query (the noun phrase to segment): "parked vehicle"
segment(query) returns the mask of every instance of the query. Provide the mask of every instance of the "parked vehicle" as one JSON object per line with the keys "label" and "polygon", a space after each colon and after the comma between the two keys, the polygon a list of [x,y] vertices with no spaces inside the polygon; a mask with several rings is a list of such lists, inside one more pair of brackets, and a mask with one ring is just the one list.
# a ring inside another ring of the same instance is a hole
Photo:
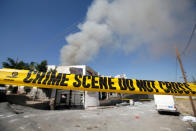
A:
{"label": "parked vehicle", "polygon": [[159,113],[166,112],[177,112],[177,108],[176,110],[174,99],[172,95],[154,95],[154,99],[156,108]]}

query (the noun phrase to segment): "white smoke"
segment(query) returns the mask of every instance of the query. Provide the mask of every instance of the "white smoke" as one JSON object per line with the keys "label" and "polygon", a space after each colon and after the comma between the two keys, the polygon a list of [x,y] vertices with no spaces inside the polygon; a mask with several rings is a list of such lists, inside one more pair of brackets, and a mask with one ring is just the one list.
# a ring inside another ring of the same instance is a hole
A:
{"label": "white smoke", "polygon": [[104,45],[106,45],[119,48],[119,50],[129,53],[134,51],[142,46],[146,46],[152,54],[156,53],[164,53],[168,51],[168,47],[173,48],[172,44],[177,44],[181,45],[185,43],[185,39],[189,34],[194,22],[194,18],[195,14],[190,8],[193,3],[189,0],[95,0],[89,8],[87,13],[86,20],[82,23],[78,25],[80,32],[72,34],[66,37],[67,44],[61,50],[61,64],[65,65],[76,64],[84,64],[92,59],[99,51],[101,47],[108,47]]}

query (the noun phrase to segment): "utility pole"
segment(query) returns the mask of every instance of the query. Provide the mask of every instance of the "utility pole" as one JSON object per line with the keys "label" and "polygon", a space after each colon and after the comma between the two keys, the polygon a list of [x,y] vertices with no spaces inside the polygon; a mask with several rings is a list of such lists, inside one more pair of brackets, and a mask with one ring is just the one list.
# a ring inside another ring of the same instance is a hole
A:
{"label": "utility pole", "polygon": [[[180,64],[181,70],[185,83],[188,83],[184,70],[180,56],[179,51],[178,53],[178,49],[175,45],[176,53],[176,55],[178,60]],[[195,118],[196,116],[196,110],[194,105],[193,100],[191,96],[189,96],[190,101]]]}

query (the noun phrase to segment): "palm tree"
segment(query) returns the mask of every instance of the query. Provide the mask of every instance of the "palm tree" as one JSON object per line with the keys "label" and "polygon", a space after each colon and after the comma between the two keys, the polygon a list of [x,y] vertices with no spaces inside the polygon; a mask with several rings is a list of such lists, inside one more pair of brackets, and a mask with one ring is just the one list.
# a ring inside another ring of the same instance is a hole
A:
{"label": "palm tree", "polygon": [[7,58],[7,61],[9,62],[3,62],[2,65],[4,68],[14,68],[16,65],[16,61],[15,61],[11,58]]}
{"label": "palm tree", "polygon": [[47,60],[43,60],[42,62],[41,60],[41,63],[36,65],[35,68],[37,71],[43,72],[47,72]]}
{"label": "palm tree", "polygon": [[15,62],[15,60],[11,58],[7,58],[7,62],[3,62],[2,65],[4,68],[10,68],[19,69],[23,69],[30,70],[29,64],[22,61],[17,62],[19,61],[16,60]]}
{"label": "palm tree", "polygon": [[[47,60],[40,61],[42,62],[39,64],[34,62],[26,63],[22,61],[15,60],[11,58],[7,58],[7,61],[2,63],[2,66],[5,68],[21,69],[22,69],[34,71],[45,72],[47,71]],[[46,89],[39,89],[42,90],[45,92],[48,92],[48,90]],[[36,94],[35,97],[37,94],[36,92]],[[53,71],[55,71],[54,69]]]}
{"label": "palm tree", "polygon": [[4,68],[9,68],[18,69],[22,69],[34,71],[34,70],[42,72],[46,72],[47,70],[47,60],[45,60],[41,61],[41,62],[40,64],[36,64],[35,62],[26,63],[23,61],[14,60],[14,59],[8,57],[6,62],[3,62],[2,65]]}

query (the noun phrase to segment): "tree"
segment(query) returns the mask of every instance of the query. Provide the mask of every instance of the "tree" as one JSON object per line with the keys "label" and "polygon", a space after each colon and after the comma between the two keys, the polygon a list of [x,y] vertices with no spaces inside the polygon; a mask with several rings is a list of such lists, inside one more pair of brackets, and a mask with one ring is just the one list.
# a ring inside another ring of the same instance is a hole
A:
{"label": "tree", "polygon": [[42,72],[46,72],[47,70],[47,60],[44,60],[40,62],[42,63],[38,64],[34,62],[26,63],[23,61],[21,61],[15,60],[11,58],[7,58],[7,61],[2,63],[2,66],[5,68],[21,69],[29,70],[34,71],[34,70]]}
{"label": "tree", "polygon": [[17,62],[19,61],[16,60],[15,62],[15,60],[11,58],[7,58],[7,62],[3,62],[2,65],[4,68],[10,68],[19,69],[23,69],[30,70],[29,64],[22,61]]}
{"label": "tree", "polygon": [[36,65],[35,68],[37,71],[43,72],[47,72],[47,60],[43,60],[42,62],[41,60],[41,63]]}
{"label": "tree", "polygon": [[54,69],[49,69],[48,73],[49,72],[56,73],[57,72],[57,68],[56,65]]}
{"label": "tree", "polygon": [[[5,68],[21,69],[22,69],[34,71],[45,72],[47,71],[47,60],[40,61],[42,62],[39,64],[34,62],[26,63],[22,61],[15,60],[11,58],[7,58],[7,61],[2,63],[2,66]],[[46,89],[41,89],[39,90],[44,90],[42,91],[47,93],[44,94],[50,94],[48,93],[47,92],[50,92]],[[35,98],[37,94],[37,93],[36,91]],[[52,70],[54,72],[55,70],[56,69]]]}
{"label": "tree", "polygon": [[36,70],[35,67],[35,62],[30,62],[29,67],[30,70],[32,71]]}

